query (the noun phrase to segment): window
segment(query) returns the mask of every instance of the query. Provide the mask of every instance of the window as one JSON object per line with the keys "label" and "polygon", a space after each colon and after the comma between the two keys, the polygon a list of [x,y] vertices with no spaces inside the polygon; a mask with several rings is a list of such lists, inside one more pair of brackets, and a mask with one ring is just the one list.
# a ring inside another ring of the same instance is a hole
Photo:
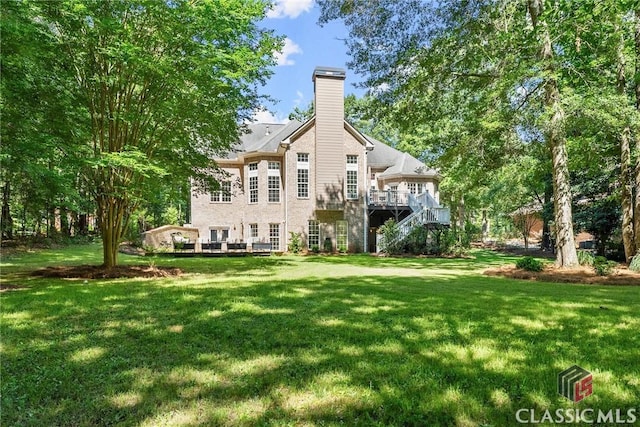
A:
{"label": "window", "polygon": [[336,243],[338,251],[342,252],[346,252],[348,248],[348,222],[342,220],[336,222]]}
{"label": "window", "polygon": [[358,156],[354,155],[347,155],[346,174],[346,198],[350,200],[358,199]]}
{"label": "window", "polygon": [[211,191],[210,201],[213,202],[227,202],[225,203],[231,202],[231,182],[225,181],[220,183],[220,189]]}
{"label": "window", "polygon": [[309,198],[309,155],[306,153],[297,153],[297,198]]}
{"label": "window", "polygon": [[426,185],[423,183],[418,183],[417,186],[417,194],[421,194],[425,192],[426,190]]}
{"label": "window", "polygon": [[250,224],[249,225],[249,235],[250,239],[257,239],[258,237],[258,224],[254,223]]}
{"label": "window", "polygon": [[414,194],[414,195],[419,193],[417,191],[417,186],[415,182],[409,182],[408,185],[409,193]]}
{"label": "window", "polygon": [[268,162],[268,201],[274,203],[280,203],[280,162]]}
{"label": "window", "polygon": [[225,241],[228,239],[229,235],[229,231],[228,227],[223,229],[210,229],[210,241],[213,242],[220,242]]}
{"label": "window", "polygon": [[313,250],[315,247],[320,248],[320,231],[319,222],[311,219],[308,223],[308,248]]}
{"label": "window", "polygon": [[249,186],[249,203],[258,203],[258,163],[249,163],[249,171],[248,175],[249,183],[248,188]]}
{"label": "window", "polygon": [[272,249],[273,250],[279,250],[280,246],[280,224],[275,223],[271,223],[270,225],[269,223],[269,237]]}

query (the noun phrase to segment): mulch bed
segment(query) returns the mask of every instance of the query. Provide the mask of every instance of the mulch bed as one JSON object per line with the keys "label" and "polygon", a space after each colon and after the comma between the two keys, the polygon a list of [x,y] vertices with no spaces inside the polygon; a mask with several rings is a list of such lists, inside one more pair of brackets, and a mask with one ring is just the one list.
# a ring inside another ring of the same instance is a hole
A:
{"label": "mulch bed", "polygon": [[484,271],[485,275],[529,280],[562,283],[595,284],[625,286],[640,286],[640,273],[628,270],[625,266],[621,266],[615,269],[613,273],[607,276],[599,276],[594,272],[592,268],[585,267],[581,267],[569,269],[558,268],[554,266],[545,266],[544,270],[540,272],[532,272],[516,268],[513,264],[496,268],[492,268]]}
{"label": "mulch bed", "polygon": [[128,278],[150,278],[173,277],[179,276],[183,273],[181,269],[173,267],[141,266],[119,266],[108,268],[102,266],[84,265],[79,266],[59,266],[49,267],[37,270],[32,273],[33,276],[52,278],[91,279]]}

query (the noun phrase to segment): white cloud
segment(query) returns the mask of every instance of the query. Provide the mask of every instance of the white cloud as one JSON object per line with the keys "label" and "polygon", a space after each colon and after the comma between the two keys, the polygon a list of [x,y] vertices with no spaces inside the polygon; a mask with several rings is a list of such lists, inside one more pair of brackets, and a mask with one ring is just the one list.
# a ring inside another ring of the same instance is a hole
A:
{"label": "white cloud", "polygon": [[253,123],[264,123],[281,124],[285,124],[289,122],[289,120],[287,117],[283,117],[277,114],[274,114],[264,108],[263,109],[257,110],[254,113],[252,120]]}
{"label": "white cloud", "polygon": [[283,17],[296,18],[301,14],[309,11],[313,6],[315,0],[277,0],[274,6],[267,14],[267,18],[285,18]]}
{"label": "white cloud", "polygon": [[289,58],[291,55],[304,53],[303,52],[299,45],[298,45],[289,38],[285,38],[284,45],[281,52],[276,52],[275,56],[278,66],[287,66],[294,65],[295,61]]}
{"label": "white cloud", "polygon": [[303,92],[299,90],[297,90],[296,93],[296,99],[294,99],[294,104],[295,106],[299,106],[303,103],[305,98]]}

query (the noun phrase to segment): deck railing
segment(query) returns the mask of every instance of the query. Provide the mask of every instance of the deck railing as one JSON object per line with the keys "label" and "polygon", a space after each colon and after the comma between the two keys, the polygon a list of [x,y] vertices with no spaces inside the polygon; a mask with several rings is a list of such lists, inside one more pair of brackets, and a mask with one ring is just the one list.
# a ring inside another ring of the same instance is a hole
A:
{"label": "deck railing", "polygon": [[370,189],[368,195],[368,204],[371,205],[386,207],[393,206],[400,206],[404,207],[409,206],[409,196],[412,195],[408,192],[393,190],[380,190]]}

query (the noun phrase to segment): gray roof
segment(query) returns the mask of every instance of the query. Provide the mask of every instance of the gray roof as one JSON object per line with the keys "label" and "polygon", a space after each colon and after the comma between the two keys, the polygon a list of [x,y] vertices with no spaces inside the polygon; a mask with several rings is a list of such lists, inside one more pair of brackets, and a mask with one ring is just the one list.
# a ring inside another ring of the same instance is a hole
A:
{"label": "gray roof", "polygon": [[398,175],[420,177],[432,177],[438,175],[437,171],[426,166],[425,164],[409,154],[398,150],[382,142],[371,137],[367,136],[367,139],[374,144],[373,150],[369,152],[367,161],[370,166],[374,168],[388,168],[378,176],[381,177],[388,177]]}
{"label": "gray roof", "polygon": [[292,120],[285,124],[260,123],[256,124],[248,124],[248,132],[241,135],[240,139],[234,146],[234,150],[227,155],[226,159],[237,159],[237,153],[249,153],[253,152],[268,153],[273,153],[277,152],[280,143],[288,136],[300,127],[303,124],[296,120]]}
{"label": "gray roof", "polygon": [[[364,135],[367,140],[373,144],[373,149],[367,153],[367,163],[374,168],[387,168],[379,177],[387,177],[396,175],[421,177],[431,177],[437,175],[437,171],[428,167],[420,161],[407,153],[402,152],[368,135]],[[238,153],[276,153],[280,143],[301,127],[304,124],[296,120],[292,120],[285,124],[261,123],[248,125],[248,132],[241,135],[240,141],[234,147],[235,151],[228,154],[227,159],[236,159]]]}

